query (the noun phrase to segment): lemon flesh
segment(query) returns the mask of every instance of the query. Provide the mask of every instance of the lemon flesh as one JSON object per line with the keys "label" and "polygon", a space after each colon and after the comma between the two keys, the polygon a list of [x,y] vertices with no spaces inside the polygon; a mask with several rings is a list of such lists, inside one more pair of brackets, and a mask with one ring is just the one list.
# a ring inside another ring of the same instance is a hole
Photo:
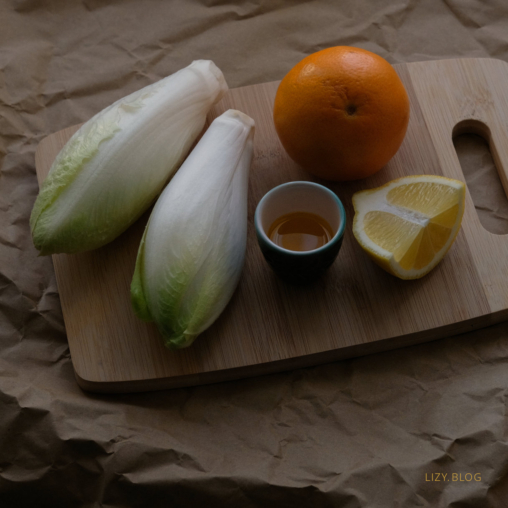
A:
{"label": "lemon flesh", "polygon": [[432,175],[420,175],[400,178],[392,181],[379,188],[359,192],[353,195],[353,204],[355,211],[353,226],[353,232],[360,245],[377,264],[390,273],[402,279],[418,279],[434,268],[445,255],[455,239],[460,228],[465,202],[465,184],[460,181]]}

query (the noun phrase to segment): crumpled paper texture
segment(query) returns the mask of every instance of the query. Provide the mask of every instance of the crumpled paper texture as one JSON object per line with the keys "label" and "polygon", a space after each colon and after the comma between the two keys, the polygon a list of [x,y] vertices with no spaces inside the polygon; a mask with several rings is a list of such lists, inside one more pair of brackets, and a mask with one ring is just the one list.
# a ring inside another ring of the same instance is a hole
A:
{"label": "crumpled paper texture", "polygon": [[[332,45],[354,45],[376,52],[393,63],[457,57],[496,57],[508,62],[508,5],[500,0],[383,1],[187,1],[11,0],[0,5],[0,507],[164,507],[169,506],[276,507],[502,507],[508,503],[507,387],[508,383],[508,323],[460,336],[408,348],[292,372],[214,385],[141,394],[107,396],[83,393],[75,382],[51,259],[37,256],[30,239],[28,220],[38,190],[34,165],[35,146],[48,134],[83,121],[113,101],[201,58],[211,58],[224,72],[230,88],[279,79],[305,55]],[[508,205],[486,145],[472,136],[455,140],[484,227],[498,234],[507,234]]]}

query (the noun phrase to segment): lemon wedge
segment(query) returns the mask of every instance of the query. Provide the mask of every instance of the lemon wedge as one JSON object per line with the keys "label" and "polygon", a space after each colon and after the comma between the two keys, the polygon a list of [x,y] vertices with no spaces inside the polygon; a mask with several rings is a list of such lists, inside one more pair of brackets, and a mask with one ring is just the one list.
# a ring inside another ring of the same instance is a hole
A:
{"label": "lemon wedge", "polygon": [[465,200],[465,184],[460,181],[434,175],[421,175],[400,178],[392,181],[379,188],[357,192],[352,196],[355,215],[353,223],[353,234],[366,253],[383,269],[401,279],[416,279],[422,277],[435,267],[444,257],[458,234],[463,216]]}

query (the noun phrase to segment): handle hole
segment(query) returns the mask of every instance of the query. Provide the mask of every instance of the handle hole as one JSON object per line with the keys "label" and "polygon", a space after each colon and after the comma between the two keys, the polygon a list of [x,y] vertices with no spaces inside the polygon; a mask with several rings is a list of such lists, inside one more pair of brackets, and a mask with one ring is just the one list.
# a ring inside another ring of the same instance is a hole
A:
{"label": "handle hole", "polygon": [[491,233],[499,235],[508,234],[508,200],[499,175],[499,171],[491,150],[491,133],[487,125],[478,121],[467,120],[457,124],[452,133],[454,146],[468,187],[476,209],[481,225]]}

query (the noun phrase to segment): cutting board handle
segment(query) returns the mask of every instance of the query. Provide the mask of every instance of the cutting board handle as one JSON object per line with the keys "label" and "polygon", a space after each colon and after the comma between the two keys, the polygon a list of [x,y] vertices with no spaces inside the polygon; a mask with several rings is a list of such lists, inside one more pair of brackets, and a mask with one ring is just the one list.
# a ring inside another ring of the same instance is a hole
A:
{"label": "cutting board handle", "polygon": [[[491,154],[507,199],[508,199],[508,135],[506,131],[506,127],[500,126],[498,119],[492,118],[492,115],[485,115],[485,120],[471,119],[461,120],[454,126],[452,137],[453,138],[462,134],[475,134],[480,136],[488,143]],[[508,119],[508,108],[507,106],[506,116]]]}
{"label": "cutting board handle", "polygon": [[[508,197],[508,64],[502,60],[484,58],[455,59],[416,63],[408,66],[415,95],[434,145],[443,175],[465,181],[464,177],[453,142],[454,136],[466,133],[478,134],[487,141],[506,196]],[[471,219],[481,227],[472,200],[468,199]]]}

